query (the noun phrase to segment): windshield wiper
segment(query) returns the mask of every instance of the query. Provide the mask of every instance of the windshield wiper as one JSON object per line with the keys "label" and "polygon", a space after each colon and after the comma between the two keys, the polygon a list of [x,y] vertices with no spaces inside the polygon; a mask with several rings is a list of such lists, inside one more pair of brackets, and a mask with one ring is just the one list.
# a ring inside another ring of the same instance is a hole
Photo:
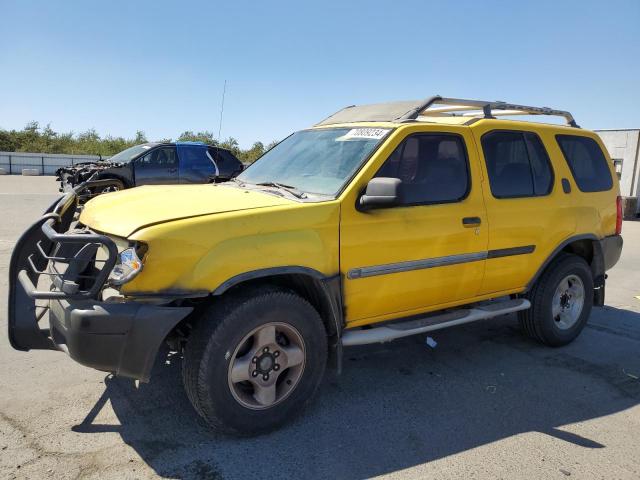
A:
{"label": "windshield wiper", "polygon": [[231,178],[230,182],[231,181],[237,184],[241,187],[244,187],[246,184],[246,182],[241,181],[234,177],[235,178]]}
{"label": "windshield wiper", "polygon": [[273,187],[275,187],[286,191],[298,198],[303,199],[307,197],[306,193],[303,192],[297,189],[296,187],[276,182],[272,182],[268,181],[269,182],[260,182],[255,185]]}

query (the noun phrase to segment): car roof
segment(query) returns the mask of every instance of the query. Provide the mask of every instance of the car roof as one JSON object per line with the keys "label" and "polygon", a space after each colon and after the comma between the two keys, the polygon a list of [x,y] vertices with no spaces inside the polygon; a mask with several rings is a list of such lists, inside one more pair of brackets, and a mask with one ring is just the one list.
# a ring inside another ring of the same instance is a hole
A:
{"label": "car roof", "polygon": [[420,117],[412,122],[377,122],[365,121],[320,125],[314,125],[311,129],[351,128],[379,128],[390,129],[407,128],[418,125],[431,125],[435,126],[440,125],[468,127],[472,125],[479,126],[485,123],[495,124],[495,128],[525,128],[546,129],[550,128],[555,130],[571,132],[578,135],[582,132],[587,134],[592,132],[586,129],[578,129],[566,125],[503,118],[497,119],[474,118],[464,117],[437,117],[433,118],[425,117]]}
{"label": "car roof", "polygon": [[175,142],[151,142],[143,144],[148,146],[153,147],[160,145],[170,146],[191,145],[200,145],[218,149],[219,150],[223,150],[231,153],[230,149],[217,145],[208,144],[204,142],[194,141],[179,141]]}
{"label": "car roof", "polygon": [[397,101],[364,105],[351,105],[336,112],[315,125],[317,127],[332,125],[371,123],[399,124],[419,122],[441,123],[455,125],[467,125],[482,119],[492,119],[505,116],[551,116],[564,118],[567,125],[573,128],[579,128],[570,112],[546,107],[529,106],[498,101],[489,101],[449,98],[434,96],[424,100]]}

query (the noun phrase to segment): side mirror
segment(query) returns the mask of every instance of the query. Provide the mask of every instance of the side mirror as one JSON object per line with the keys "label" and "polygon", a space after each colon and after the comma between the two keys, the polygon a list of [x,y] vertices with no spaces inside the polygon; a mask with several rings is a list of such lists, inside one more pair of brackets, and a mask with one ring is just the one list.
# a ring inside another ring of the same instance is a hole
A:
{"label": "side mirror", "polygon": [[359,202],[359,206],[362,210],[377,208],[386,208],[394,206],[401,202],[401,189],[402,181],[397,178],[376,177],[370,180],[367,186],[365,194],[360,197]]}

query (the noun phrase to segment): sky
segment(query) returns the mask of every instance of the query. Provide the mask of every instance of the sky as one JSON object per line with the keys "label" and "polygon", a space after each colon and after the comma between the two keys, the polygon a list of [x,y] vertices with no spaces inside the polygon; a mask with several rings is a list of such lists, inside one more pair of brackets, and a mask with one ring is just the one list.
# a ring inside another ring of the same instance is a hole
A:
{"label": "sky", "polygon": [[218,134],[223,86],[227,81],[221,138],[234,137],[246,148],[255,141],[270,142],[313,124],[346,105],[423,98],[433,95],[503,101],[571,110],[580,125],[587,128],[640,128],[640,1],[373,1],[202,1],[63,1],[0,0],[0,129],[19,129],[32,120],[51,125],[54,130],[80,132],[93,127],[102,135],[133,137],[137,130],[143,130],[149,139],[176,138],[181,132],[207,130]]}

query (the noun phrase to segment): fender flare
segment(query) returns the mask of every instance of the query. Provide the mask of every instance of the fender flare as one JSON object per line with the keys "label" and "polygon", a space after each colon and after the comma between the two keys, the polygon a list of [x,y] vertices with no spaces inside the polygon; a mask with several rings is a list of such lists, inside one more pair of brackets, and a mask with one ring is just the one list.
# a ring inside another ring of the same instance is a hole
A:
{"label": "fender flare", "polygon": [[282,266],[280,267],[273,267],[255,270],[241,273],[226,280],[217,287],[212,293],[212,295],[217,296],[221,295],[231,288],[241,283],[252,280],[280,275],[295,274],[307,275],[312,277],[317,280],[321,280],[327,277],[322,273],[312,268],[300,266]]}
{"label": "fender flare", "polygon": [[[576,241],[585,240],[591,240],[593,247],[593,259],[590,266],[593,274],[594,284],[597,287],[604,284],[604,265],[602,249],[599,240],[599,238],[592,234],[582,234],[570,237],[561,242],[551,253],[538,269],[536,273],[527,284],[525,291],[529,291],[533,286],[544,271],[549,265],[566,246]],[[602,282],[599,284],[600,277],[602,277]]]}
{"label": "fender flare", "polygon": [[324,301],[328,303],[332,322],[338,338],[340,338],[344,323],[341,278],[339,274],[328,276],[310,267],[298,266],[293,265],[291,266],[285,266],[266,268],[242,273],[228,279],[218,286],[212,293],[213,296],[220,296],[231,288],[247,281],[285,275],[303,275],[312,278],[318,285]]}

